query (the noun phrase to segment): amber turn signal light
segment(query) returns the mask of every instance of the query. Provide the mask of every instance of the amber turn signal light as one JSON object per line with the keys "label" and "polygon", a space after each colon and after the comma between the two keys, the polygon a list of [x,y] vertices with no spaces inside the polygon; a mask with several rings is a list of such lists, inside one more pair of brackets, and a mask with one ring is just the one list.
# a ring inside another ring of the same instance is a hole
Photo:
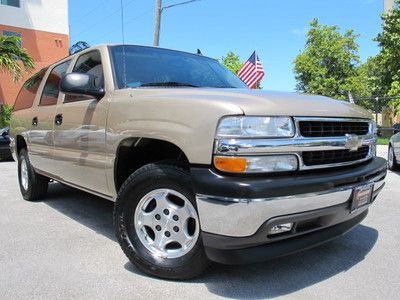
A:
{"label": "amber turn signal light", "polygon": [[217,156],[215,157],[214,158],[214,164],[217,169],[222,171],[231,172],[245,172],[246,170],[247,165],[247,161],[245,158],[237,157],[227,157]]}

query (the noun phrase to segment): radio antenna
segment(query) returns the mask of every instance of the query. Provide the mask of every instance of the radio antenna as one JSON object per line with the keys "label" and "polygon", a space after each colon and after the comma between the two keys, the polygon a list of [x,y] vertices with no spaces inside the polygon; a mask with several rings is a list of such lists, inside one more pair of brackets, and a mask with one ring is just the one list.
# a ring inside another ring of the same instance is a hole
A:
{"label": "radio antenna", "polygon": [[124,9],[123,0],[120,0],[121,12],[121,25],[122,43],[122,52],[123,68],[123,72],[124,88],[128,87],[127,86],[126,69],[125,50],[125,39],[124,20]]}
{"label": "radio antenna", "polygon": [[122,39],[122,43],[125,44],[125,39],[124,22],[124,9],[123,0],[120,1],[121,13],[121,31]]}

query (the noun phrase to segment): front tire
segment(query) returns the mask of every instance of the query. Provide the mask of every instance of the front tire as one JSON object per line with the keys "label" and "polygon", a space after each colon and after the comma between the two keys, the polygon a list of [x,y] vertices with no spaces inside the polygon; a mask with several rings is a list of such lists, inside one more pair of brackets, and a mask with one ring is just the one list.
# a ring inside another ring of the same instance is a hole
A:
{"label": "front tire", "polygon": [[144,166],[132,174],[125,182],[119,191],[114,210],[114,224],[118,240],[122,249],[132,263],[145,273],[162,278],[173,279],[188,279],[199,275],[204,272],[209,262],[204,251],[200,234],[200,226],[196,208],[196,204],[189,173],[180,167],[161,163],[157,163]]}
{"label": "front tire", "polygon": [[397,162],[393,146],[391,145],[389,145],[388,156],[388,166],[389,170],[396,171],[400,169],[400,165]]}
{"label": "front tire", "polygon": [[49,179],[35,172],[35,171],[30,163],[29,157],[26,149],[22,149],[19,154],[18,161],[18,172],[19,184],[22,196],[25,200],[30,201],[36,201],[42,199],[46,196],[47,192]]}

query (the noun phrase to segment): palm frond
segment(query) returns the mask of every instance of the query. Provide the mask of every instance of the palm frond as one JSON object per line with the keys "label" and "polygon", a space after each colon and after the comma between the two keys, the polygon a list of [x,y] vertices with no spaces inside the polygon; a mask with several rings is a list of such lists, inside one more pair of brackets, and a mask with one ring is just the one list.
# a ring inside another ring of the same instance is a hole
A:
{"label": "palm frond", "polygon": [[0,36],[0,70],[3,72],[7,72],[11,73],[13,80],[16,81],[20,80],[22,76],[22,65],[25,71],[31,71],[35,66],[33,58],[29,54],[26,49],[20,47],[21,38],[17,36]]}

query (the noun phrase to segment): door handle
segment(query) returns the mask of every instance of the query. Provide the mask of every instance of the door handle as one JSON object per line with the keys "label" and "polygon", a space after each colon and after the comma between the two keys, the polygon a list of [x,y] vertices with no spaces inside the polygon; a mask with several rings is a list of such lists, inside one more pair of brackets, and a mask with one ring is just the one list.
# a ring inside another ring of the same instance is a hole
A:
{"label": "door handle", "polygon": [[54,121],[55,125],[59,126],[61,125],[63,121],[63,117],[62,114],[57,114],[55,117]]}
{"label": "door handle", "polygon": [[32,126],[37,126],[38,124],[38,117],[33,117],[32,122]]}

